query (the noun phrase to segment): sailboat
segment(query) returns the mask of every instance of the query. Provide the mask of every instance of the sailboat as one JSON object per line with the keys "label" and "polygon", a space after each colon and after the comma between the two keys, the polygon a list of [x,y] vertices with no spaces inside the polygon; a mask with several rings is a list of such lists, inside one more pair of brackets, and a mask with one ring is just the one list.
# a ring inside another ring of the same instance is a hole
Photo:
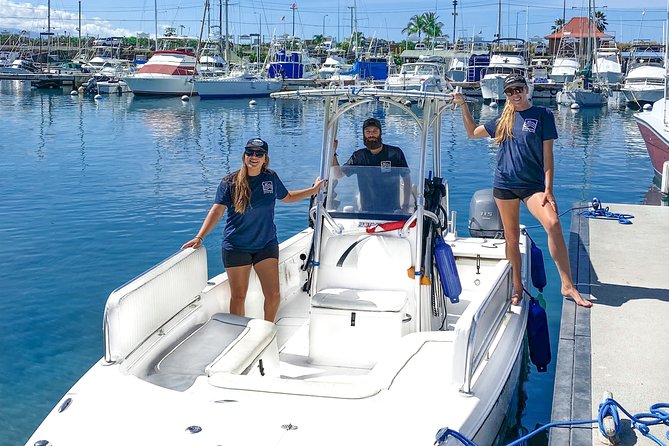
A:
{"label": "sailboat", "polygon": [[[241,65],[236,67],[230,72],[215,73],[206,75],[202,75],[202,70],[198,69],[198,73],[193,79],[194,90],[202,99],[214,99],[269,96],[271,93],[279,91],[283,87],[283,82],[278,79],[272,79],[257,73],[251,73],[246,66]],[[206,0],[203,21],[203,27],[209,10],[209,1]],[[225,49],[225,59],[229,61],[229,56],[228,43],[226,38]],[[227,9],[228,3],[226,0],[226,30],[228,26],[228,16]],[[226,63],[225,67],[226,69],[230,66]]]}
{"label": "sailboat", "polygon": [[588,7],[588,19],[587,44],[586,57],[582,69],[576,73],[574,80],[565,84],[563,88],[557,95],[556,99],[559,104],[572,106],[572,108],[591,107],[599,107],[607,103],[609,95],[609,89],[604,85],[595,82],[593,75],[593,64],[596,52],[594,42],[596,40],[597,30],[592,19],[593,4],[593,0],[590,0]]}

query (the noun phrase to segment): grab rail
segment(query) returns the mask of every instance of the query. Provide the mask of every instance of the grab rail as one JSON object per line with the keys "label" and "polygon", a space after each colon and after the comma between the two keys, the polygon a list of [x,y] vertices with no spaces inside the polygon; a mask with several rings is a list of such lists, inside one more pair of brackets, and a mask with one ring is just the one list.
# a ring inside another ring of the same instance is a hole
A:
{"label": "grab rail", "polygon": [[474,345],[478,331],[478,326],[482,316],[492,302],[497,298],[498,292],[504,280],[507,280],[507,286],[506,295],[508,295],[510,284],[508,280],[508,274],[511,266],[507,263],[504,268],[504,272],[491,289],[492,290],[485,301],[472,316],[472,320],[468,337],[467,342],[464,383],[460,391],[467,394],[471,394],[471,386],[474,373],[481,363],[497,332],[505,315],[510,307],[510,302],[506,301],[505,305],[501,306],[492,323],[488,325],[489,329],[484,336],[480,347],[474,352]]}

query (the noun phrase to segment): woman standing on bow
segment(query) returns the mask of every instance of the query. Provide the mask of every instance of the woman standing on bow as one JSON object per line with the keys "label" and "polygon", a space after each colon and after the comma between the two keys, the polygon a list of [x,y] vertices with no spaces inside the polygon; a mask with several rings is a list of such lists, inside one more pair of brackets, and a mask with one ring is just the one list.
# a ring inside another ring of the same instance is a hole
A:
{"label": "woman standing on bow", "polygon": [[215,200],[196,236],[184,244],[181,248],[197,248],[202,245],[203,240],[217,224],[228,207],[227,218],[222,245],[222,253],[223,263],[227,273],[231,292],[230,313],[243,316],[245,312],[245,301],[252,267],[258,276],[264,296],[264,319],[274,322],[279,307],[280,299],[278,264],[279,251],[274,218],[275,200],[280,200],[286,203],[296,202],[317,193],[324,180],[317,179],[311,188],[294,191],[288,191],[276,173],[269,168],[268,143],[259,138],[252,138],[246,144],[242,158],[242,166],[239,170],[223,178],[218,188]]}
{"label": "woman standing on bow", "polygon": [[547,233],[549,250],[560,274],[562,295],[575,301],[578,306],[591,307],[592,303],[582,297],[574,285],[571,274],[568,254],[558,215],[558,209],[553,192],[554,160],[553,155],[553,142],[558,137],[553,113],[544,107],[535,107],[529,102],[527,82],[523,76],[512,74],[504,80],[504,92],[507,98],[502,115],[480,126],[475,123],[462,94],[453,93],[453,102],[461,106],[464,125],[469,138],[492,137],[499,146],[493,188],[493,193],[502,221],[506,243],[506,257],[510,261],[513,272],[513,292],[511,300],[513,305],[518,305],[524,296],[521,275],[521,257],[519,247],[520,230],[519,225],[520,202],[523,201],[533,216],[539,220]]}

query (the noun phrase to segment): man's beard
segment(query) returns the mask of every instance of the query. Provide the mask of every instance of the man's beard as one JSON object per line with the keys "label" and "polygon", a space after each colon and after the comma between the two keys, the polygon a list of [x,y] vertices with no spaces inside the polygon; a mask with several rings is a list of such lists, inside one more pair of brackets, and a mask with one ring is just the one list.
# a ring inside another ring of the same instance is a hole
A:
{"label": "man's beard", "polygon": [[373,150],[382,147],[382,139],[380,135],[378,138],[369,138],[363,137],[363,141],[366,148]]}

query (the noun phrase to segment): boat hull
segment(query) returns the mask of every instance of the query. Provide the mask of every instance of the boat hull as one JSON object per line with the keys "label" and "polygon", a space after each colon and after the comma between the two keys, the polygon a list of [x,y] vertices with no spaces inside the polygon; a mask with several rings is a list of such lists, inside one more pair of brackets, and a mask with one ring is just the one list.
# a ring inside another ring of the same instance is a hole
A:
{"label": "boat hull", "polygon": [[621,89],[627,103],[641,105],[654,103],[662,98],[664,93],[664,88],[660,86],[650,86],[646,87],[636,86],[631,87],[625,87]]}
{"label": "boat hull", "polygon": [[669,160],[669,127],[664,122],[664,112],[666,105],[666,99],[655,102],[651,111],[645,111],[634,115],[637,124],[646,146],[654,170],[657,175],[661,175],[664,163]]}
{"label": "boat hull", "polygon": [[195,81],[195,89],[201,99],[212,99],[252,97],[261,97],[268,96],[272,93],[280,90],[283,83],[275,80],[255,79],[205,79]]}
{"label": "boat hull", "polygon": [[170,96],[193,95],[198,94],[195,90],[192,82],[190,82],[192,76],[178,75],[140,74],[123,78],[132,93],[141,96]]}

